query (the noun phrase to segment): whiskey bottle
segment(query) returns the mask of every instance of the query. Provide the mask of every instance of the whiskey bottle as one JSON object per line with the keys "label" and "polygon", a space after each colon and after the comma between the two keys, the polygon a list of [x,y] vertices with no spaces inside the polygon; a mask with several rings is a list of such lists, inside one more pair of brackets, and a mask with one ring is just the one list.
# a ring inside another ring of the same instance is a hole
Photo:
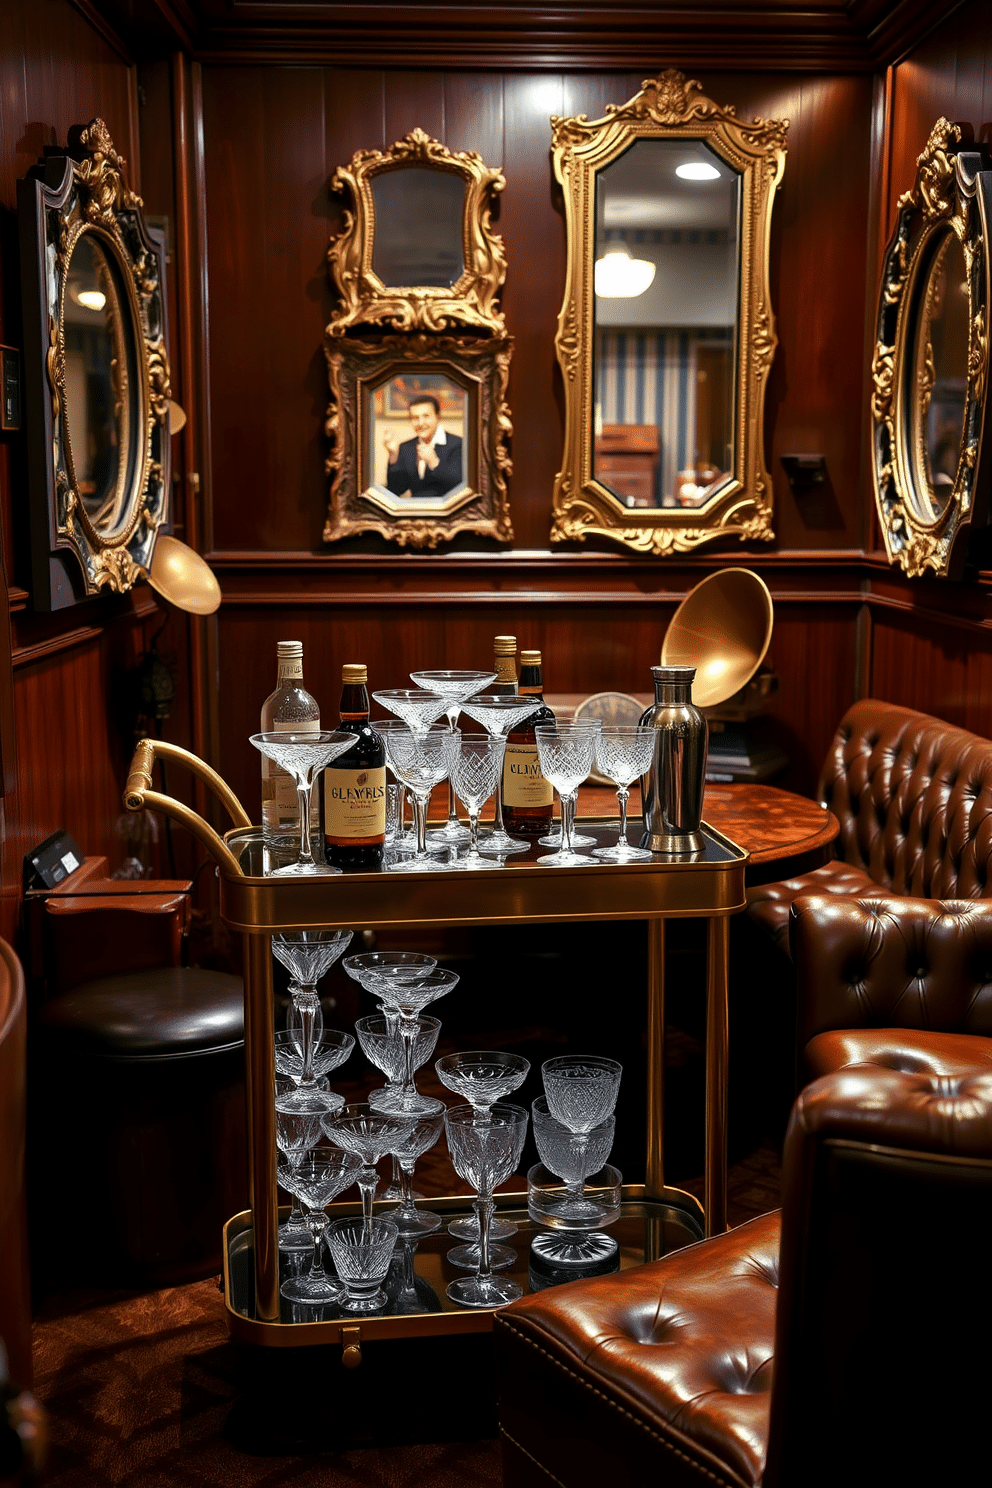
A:
{"label": "whiskey bottle", "polygon": [[555,714],[544,704],[541,651],[521,651],[521,668],[518,689],[519,696],[531,696],[541,700],[542,706],[526,718],[508,734],[503,769],[503,816],[507,831],[528,836],[538,836],[552,831],[553,789],[541,772],[534,730],[538,723],[554,722]]}
{"label": "whiskey bottle", "polygon": [[325,769],[322,784],[325,857],[331,865],[341,868],[379,868],[382,862],[385,834],[385,752],[382,738],[370,725],[366,665],[347,664],[342,667],[342,688],[339,729],[355,734],[355,744]]}
{"label": "whiskey bottle", "polygon": [[[303,647],[300,641],[278,641],[277,646],[277,687],[262,705],[260,724],[262,732],[315,732],[320,730],[320,707],[303,684]],[[263,837],[270,847],[299,849],[299,801],[296,784],[292,776],[262,755],[261,762]],[[320,823],[315,792],[311,829],[316,829]]]}
{"label": "whiskey bottle", "polygon": [[517,665],[516,661],[517,647],[516,637],[510,636],[496,636],[494,643],[494,668],[497,673],[496,679],[486,691],[496,694],[515,694],[517,690]]}

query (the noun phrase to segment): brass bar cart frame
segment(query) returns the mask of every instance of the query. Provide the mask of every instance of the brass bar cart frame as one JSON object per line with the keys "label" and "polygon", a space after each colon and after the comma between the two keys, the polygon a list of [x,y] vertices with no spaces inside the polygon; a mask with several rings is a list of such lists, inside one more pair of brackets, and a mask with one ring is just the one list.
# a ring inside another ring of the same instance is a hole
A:
{"label": "brass bar cart frame", "polygon": [[[663,1151],[665,980],[665,919],[691,917],[707,919],[706,1120],[704,1198],[706,1234],[726,1229],[729,916],[745,908],[744,876],[748,853],[704,823],[705,850],[688,858],[656,856],[652,861],[558,869],[541,867],[529,859],[510,859],[498,873],[478,874],[452,869],[414,875],[351,871],[332,878],[279,878],[263,873],[261,834],[223,779],[199,759],[176,746],[143,739],[135,751],[125,793],[128,809],[157,808],[192,830],[219,864],[221,918],[243,935],[250,1197],[251,1211],[228,1222],[227,1232],[253,1231],[256,1318],[250,1333],[260,1341],[286,1343],[300,1328],[309,1341],[341,1341],[343,1324],[280,1324],[271,934],[292,929],[347,929],[636,920],[648,923],[647,1054],[647,1157],[645,1186],[627,1191],[659,1202],[678,1191],[665,1189]],[[211,787],[236,825],[222,837],[186,805],[153,790],[152,773],[156,756],[180,762]],[[467,1313],[464,1331],[479,1329],[478,1314]],[[371,1337],[376,1323],[370,1319],[362,1331]],[[453,1330],[450,1314],[439,1328]],[[695,1201],[679,1192],[678,1197],[691,1207]]]}

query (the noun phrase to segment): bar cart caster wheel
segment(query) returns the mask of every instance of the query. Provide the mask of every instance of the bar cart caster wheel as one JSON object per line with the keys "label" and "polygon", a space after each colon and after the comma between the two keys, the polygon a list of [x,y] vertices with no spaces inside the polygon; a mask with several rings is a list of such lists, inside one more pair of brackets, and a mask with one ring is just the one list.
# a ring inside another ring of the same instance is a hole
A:
{"label": "bar cart caster wheel", "polygon": [[342,1364],[345,1369],[356,1370],[362,1364],[361,1337],[359,1327],[345,1327],[341,1329],[342,1352]]}

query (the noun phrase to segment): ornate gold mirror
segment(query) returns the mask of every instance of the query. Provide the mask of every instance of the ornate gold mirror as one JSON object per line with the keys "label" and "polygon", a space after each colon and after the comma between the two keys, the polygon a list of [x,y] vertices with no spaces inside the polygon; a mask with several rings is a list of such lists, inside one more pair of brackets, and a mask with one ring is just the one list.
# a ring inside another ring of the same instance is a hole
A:
{"label": "ornate gold mirror", "polygon": [[145,226],[141,200],[125,185],[123,166],[104,123],[98,119],[71,136],[68,153],[52,152],[38,172],[18,185],[25,315],[25,368],[33,437],[31,448],[33,599],[37,609],[59,609],[104,589],[123,593],[150,569],[157,531],[169,518],[169,369],[165,346],[164,251]]}
{"label": "ornate gold mirror", "polygon": [[983,448],[988,362],[989,268],[987,244],[992,209],[992,174],[982,153],[960,147],[961,129],[941,118],[919,158],[916,184],[899,199],[897,223],[884,260],[873,365],[873,470],[876,501],[889,560],[916,577],[929,569],[940,575],[958,574],[966,561],[969,535],[988,521],[988,495]]}
{"label": "ornate gold mirror", "polygon": [[563,463],[555,485],[553,540],[585,539],[591,532],[655,554],[687,550],[720,537],[771,539],[771,486],[761,444],[765,384],[776,345],[768,275],[768,247],[773,197],[784,168],[787,122],[757,120],[747,126],[702,94],[699,84],[670,69],[658,79],[647,79],[636,97],[597,120],[551,118],[555,173],[564,190],[568,243],[567,277],[556,345],[565,385],[566,422]]}

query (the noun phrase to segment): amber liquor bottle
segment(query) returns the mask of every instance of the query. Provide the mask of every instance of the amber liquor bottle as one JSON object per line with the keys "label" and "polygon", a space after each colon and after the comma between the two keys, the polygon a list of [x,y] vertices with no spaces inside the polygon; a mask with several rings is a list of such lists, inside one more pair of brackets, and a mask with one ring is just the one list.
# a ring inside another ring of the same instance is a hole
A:
{"label": "amber liquor bottle", "polygon": [[494,668],[498,676],[486,691],[496,694],[516,694],[518,689],[517,676],[517,642],[514,636],[496,636],[494,643]]}
{"label": "amber liquor bottle", "polygon": [[366,665],[346,663],[342,670],[342,689],[339,730],[355,734],[355,745],[325,768],[322,781],[325,858],[331,865],[339,868],[372,869],[382,866],[385,832],[385,752],[382,738],[370,725]]}
{"label": "amber liquor bottle", "polygon": [[553,789],[541,772],[535,733],[535,725],[555,721],[555,715],[543,701],[542,657],[541,651],[521,651],[521,668],[518,687],[518,695],[539,698],[542,706],[526,718],[508,735],[503,770],[503,815],[507,831],[517,834],[539,836],[552,831]]}

